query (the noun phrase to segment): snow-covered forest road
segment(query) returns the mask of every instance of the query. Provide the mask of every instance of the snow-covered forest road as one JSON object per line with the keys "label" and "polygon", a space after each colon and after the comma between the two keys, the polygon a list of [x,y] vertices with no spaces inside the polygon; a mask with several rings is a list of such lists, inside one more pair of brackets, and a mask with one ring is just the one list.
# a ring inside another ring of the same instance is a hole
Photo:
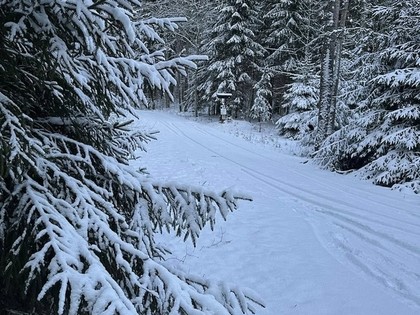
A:
{"label": "snow-covered forest road", "polygon": [[136,165],[146,167],[154,178],[200,186],[219,191],[230,188],[248,193],[254,198],[253,202],[241,201],[239,210],[229,216],[226,223],[220,218],[213,231],[204,230],[196,248],[180,240],[171,241],[174,251],[171,259],[175,265],[198,275],[226,281],[253,289],[263,298],[267,306],[260,314],[420,314],[420,197],[375,186],[352,177],[321,170],[302,159],[256,143],[251,143],[220,131],[214,125],[202,124],[164,112],[142,111],[138,127],[159,131],[158,140],[147,145],[148,151]]}

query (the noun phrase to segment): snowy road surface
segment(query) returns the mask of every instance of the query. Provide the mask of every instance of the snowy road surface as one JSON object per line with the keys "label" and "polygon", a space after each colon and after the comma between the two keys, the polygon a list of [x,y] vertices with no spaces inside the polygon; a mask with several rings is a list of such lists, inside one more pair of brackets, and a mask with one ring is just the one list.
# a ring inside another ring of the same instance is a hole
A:
{"label": "snowy road surface", "polygon": [[201,124],[169,113],[142,111],[139,125],[160,131],[157,141],[151,143],[141,162],[155,178],[199,185],[219,191],[225,188],[231,188],[249,193],[253,196],[254,202],[241,202],[239,210],[229,216],[227,222],[219,220],[213,232],[204,230],[196,248],[180,240],[172,241],[174,248],[173,263],[196,274],[226,281],[251,288],[263,298],[267,307],[257,314],[382,314],[420,314],[420,197],[374,186],[350,176],[344,176],[321,170],[311,164],[302,164],[303,159],[243,140],[222,132],[214,125]]}

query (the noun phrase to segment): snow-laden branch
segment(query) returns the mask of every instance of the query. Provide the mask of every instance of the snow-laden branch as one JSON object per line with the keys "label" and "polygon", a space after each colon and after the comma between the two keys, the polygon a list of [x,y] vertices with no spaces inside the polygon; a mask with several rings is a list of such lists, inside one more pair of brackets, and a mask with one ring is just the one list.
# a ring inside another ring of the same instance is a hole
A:
{"label": "snow-laden branch", "polygon": [[[185,186],[174,183],[167,184],[149,180],[146,176],[87,145],[58,134],[34,130],[46,151],[43,155],[35,154],[33,158],[35,177],[25,174],[25,181],[17,187],[7,202],[12,202],[14,196],[20,196],[17,216],[25,217],[26,224],[20,227],[24,235],[13,244],[12,251],[15,257],[19,255],[29,242],[35,242],[37,250],[24,253],[29,256],[23,271],[28,274],[26,284],[27,290],[40,275],[41,270],[47,270],[45,281],[37,299],[41,299],[56,286],[60,286],[58,313],[63,314],[67,302],[71,314],[80,309],[82,301],[88,303],[85,307],[95,314],[109,313],[134,314],[142,310],[149,303],[158,303],[158,309],[170,309],[191,312],[199,307],[205,314],[211,310],[221,314],[228,314],[225,303],[232,303],[231,299],[223,300],[224,294],[214,299],[212,286],[204,283],[198,291],[196,285],[185,283],[182,276],[169,271],[159,260],[166,251],[155,244],[153,236],[157,229],[171,229],[195,241],[208,221],[213,226],[218,210],[225,219],[227,214],[237,208],[237,199],[249,199],[249,196],[228,192],[219,194],[196,187]],[[233,288],[227,290],[242,300],[231,308],[248,309],[247,295]],[[119,270],[118,282],[111,270]],[[108,261],[108,268],[103,264],[104,260]],[[62,171],[65,164],[68,171]],[[66,296],[70,291],[70,301]],[[189,292],[186,296],[181,292]]]}
{"label": "snow-laden branch", "polygon": [[1,2],[0,19],[6,21],[0,36],[1,70],[5,78],[0,85],[0,285],[10,288],[19,288],[18,293],[6,289],[0,293],[17,300],[29,312],[68,314],[239,314],[254,313],[254,304],[261,304],[255,296],[234,286],[200,279],[172,269],[164,261],[168,249],[155,243],[155,234],[165,229],[195,242],[206,223],[213,226],[219,213],[222,219],[237,208],[238,201],[250,197],[231,191],[217,193],[198,187],[156,181],[142,170],[129,166],[129,160],[153,138],[153,134],[131,129],[130,121],[121,118],[147,99],[146,88],[157,88],[169,92],[177,72],[185,73],[187,68],[195,68],[195,61],[204,60],[203,56],[176,57],[167,61],[161,39],[154,29],[155,24],[175,31],[178,19],[150,19],[143,22],[135,21],[133,14],[141,11],[138,0],[50,0],[42,1],[13,0]]}

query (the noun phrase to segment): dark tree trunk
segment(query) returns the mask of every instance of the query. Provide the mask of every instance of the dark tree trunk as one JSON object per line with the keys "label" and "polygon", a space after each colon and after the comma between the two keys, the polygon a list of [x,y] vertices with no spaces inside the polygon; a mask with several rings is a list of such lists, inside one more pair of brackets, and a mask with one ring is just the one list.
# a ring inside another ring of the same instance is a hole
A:
{"label": "dark tree trunk", "polygon": [[343,36],[343,32],[348,10],[348,0],[335,0],[331,9],[333,20],[328,22],[332,24],[326,28],[327,34],[324,39],[324,44],[321,53],[321,66],[320,89],[320,98],[318,107],[319,111],[318,116],[318,125],[315,142],[315,150],[319,149],[322,143],[329,135],[333,133],[335,128],[339,82],[341,61],[341,56]]}

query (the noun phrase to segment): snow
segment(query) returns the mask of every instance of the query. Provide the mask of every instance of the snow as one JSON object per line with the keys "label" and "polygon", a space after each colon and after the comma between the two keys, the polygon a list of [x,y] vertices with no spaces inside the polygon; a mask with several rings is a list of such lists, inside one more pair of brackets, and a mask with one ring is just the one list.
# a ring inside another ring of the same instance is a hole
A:
{"label": "snow", "polygon": [[203,231],[195,248],[189,243],[165,234],[159,240],[174,251],[166,263],[176,269],[180,269],[214,280],[221,280],[251,289],[265,301],[267,307],[256,313],[265,315],[290,314],[420,314],[420,196],[376,186],[349,175],[342,175],[322,170],[289,152],[297,150],[289,141],[281,140],[265,123],[262,134],[249,128],[251,124],[234,120],[223,124],[204,118],[197,121],[161,111],[140,111],[138,127],[161,131],[157,140],[149,144],[147,153],[140,152],[141,159],[132,166],[146,166],[155,179],[167,181],[171,180],[218,191],[227,188],[252,194],[253,202],[241,201],[239,209],[224,221],[220,216],[213,232],[208,226]]}

